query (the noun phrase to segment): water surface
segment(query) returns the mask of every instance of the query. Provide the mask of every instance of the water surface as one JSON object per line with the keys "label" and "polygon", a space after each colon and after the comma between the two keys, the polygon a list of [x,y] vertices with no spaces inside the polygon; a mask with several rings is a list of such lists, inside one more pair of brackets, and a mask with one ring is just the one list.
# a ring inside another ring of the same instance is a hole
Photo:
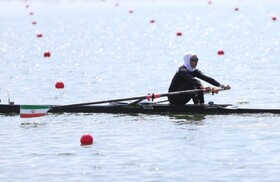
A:
{"label": "water surface", "polygon": [[[211,5],[206,1],[140,1],[64,1],[0,1],[0,53],[1,71],[0,96],[2,103],[7,103],[8,97],[17,104],[66,104],[137,96],[149,93],[167,93],[169,84],[186,51],[194,51],[200,56],[199,67],[204,73],[232,86],[232,90],[219,93],[215,96],[207,95],[205,100],[217,103],[228,103],[237,104],[241,107],[272,108],[280,108],[279,95],[279,21],[272,21],[272,17],[280,14],[278,1],[232,1],[225,3],[221,1],[213,1]],[[0,181],[7,181],[279,181],[279,115],[264,114],[248,115],[170,115],[74,114],[63,114],[31,119],[21,119],[17,116],[0,116]],[[80,136],[89,132],[94,138],[94,144],[89,147],[80,147]],[[57,90],[54,86],[57,81],[64,81],[65,89]],[[47,50],[52,52],[51,58],[44,58],[42,53]],[[223,49],[226,55],[220,56],[216,55],[218,49]],[[36,32],[43,32],[43,38],[36,38]],[[176,32],[182,32],[183,36],[177,37]],[[31,25],[35,19],[37,24]],[[240,11],[234,11],[237,6]]]}

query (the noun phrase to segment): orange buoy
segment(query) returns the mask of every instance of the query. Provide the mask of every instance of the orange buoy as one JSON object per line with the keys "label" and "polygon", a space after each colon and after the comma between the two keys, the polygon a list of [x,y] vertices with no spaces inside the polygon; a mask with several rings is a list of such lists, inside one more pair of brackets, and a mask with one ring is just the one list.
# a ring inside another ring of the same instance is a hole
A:
{"label": "orange buoy", "polygon": [[224,55],[224,51],[222,50],[218,50],[217,53],[219,55]]}
{"label": "orange buoy", "polygon": [[55,87],[57,89],[63,89],[64,87],[64,83],[60,81],[61,82],[56,82]]}
{"label": "orange buoy", "polygon": [[81,136],[83,137],[80,138],[80,141],[81,145],[89,145],[93,144],[93,137],[89,134],[85,134]]}

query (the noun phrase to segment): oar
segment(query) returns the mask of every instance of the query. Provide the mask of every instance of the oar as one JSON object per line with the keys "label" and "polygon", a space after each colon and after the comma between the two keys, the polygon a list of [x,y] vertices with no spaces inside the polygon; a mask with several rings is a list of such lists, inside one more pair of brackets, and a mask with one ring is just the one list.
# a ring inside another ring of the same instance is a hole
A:
{"label": "oar", "polygon": [[52,106],[51,109],[69,107],[82,106],[89,105],[106,103],[115,102],[125,101],[136,100],[145,100],[145,99],[149,100],[153,100],[156,98],[164,97],[172,95],[176,95],[189,94],[200,92],[207,92],[213,94],[220,92],[218,91],[226,90],[222,88],[216,89],[218,88],[213,88],[209,91],[205,89],[186,90],[181,91],[171,92],[159,94],[150,94],[143,96],[133,97],[117,99],[100,101],[90,102],[74,104],[64,105],[56,106]]}

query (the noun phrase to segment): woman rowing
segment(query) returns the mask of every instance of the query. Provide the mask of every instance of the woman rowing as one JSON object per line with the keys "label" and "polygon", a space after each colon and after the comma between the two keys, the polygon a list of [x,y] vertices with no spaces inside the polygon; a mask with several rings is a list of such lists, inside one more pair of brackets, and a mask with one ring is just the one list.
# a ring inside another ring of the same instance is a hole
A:
{"label": "woman rowing", "polygon": [[220,87],[226,90],[230,89],[230,85],[223,85],[219,83],[219,82],[212,78],[203,74],[200,70],[196,69],[199,60],[196,54],[192,53],[187,53],[184,57],[184,61],[182,66],[179,67],[173,78],[168,91],[171,92],[186,90],[201,89],[203,89],[203,92],[199,92],[189,95],[190,94],[178,95],[172,95],[168,96],[168,99],[171,105],[184,105],[190,101],[192,99],[194,103],[195,104],[199,104],[203,105],[204,103],[204,92],[208,92],[212,89],[209,87],[204,87],[201,83],[196,77],[205,81],[215,86]]}

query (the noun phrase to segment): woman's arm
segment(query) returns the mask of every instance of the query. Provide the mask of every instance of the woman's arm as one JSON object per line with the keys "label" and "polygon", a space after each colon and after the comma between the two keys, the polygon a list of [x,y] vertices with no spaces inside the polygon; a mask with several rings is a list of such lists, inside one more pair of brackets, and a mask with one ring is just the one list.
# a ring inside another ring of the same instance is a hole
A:
{"label": "woman's arm", "polygon": [[218,87],[222,87],[222,83],[221,85],[218,81],[211,77],[204,75],[200,70],[196,70],[194,74],[195,74],[195,76],[213,85]]}

